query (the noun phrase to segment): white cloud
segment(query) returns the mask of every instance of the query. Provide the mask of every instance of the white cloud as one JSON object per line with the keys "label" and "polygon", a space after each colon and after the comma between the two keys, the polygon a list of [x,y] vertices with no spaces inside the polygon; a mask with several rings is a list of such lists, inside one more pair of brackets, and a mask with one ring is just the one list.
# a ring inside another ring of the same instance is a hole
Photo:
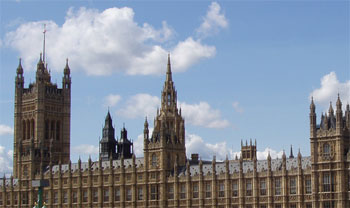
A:
{"label": "white cloud", "polygon": [[187,134],[186,137],[186,149],[187,157],[191,158],[190,157],[192,153],[198,153],[201,158],[207,160],[211,160],[215,154],[217,160],[224,160],[227,156],[232,159],[234,158],[237,153],[239,156],[239,152],[234,152],[230,149],[228,148],[226,142],[221,142],[213,144],[209,143],[206,143],[200,136],[193,134]]}
{"label": "white cloud", "polygon": [[[197,104],[188,104],[184,102],[179,102],[179,106],[181,106],[183,116],[188,123],[197,126],[201,126],[209,128],[224,128],[230,125],[229,121],[221,118],[221,114],[219,110],[213,109],[211,107],[207,102],[202,101]],[[136,94],[128,99],[123,107],[117,111],[117,114],[127,118],[142,118],[147,117],[152,118],[156,115],[157,107],[160,105],[161,101],[159,97],[146,94]]]}
{"label": "white cloud", "polygon": [[188,104],[184,102],[181,102],[180,105],[182,110],[182,114],[185,118],[187,122],[193,125],[198,126],[203,126],[209,128],[224,128],[229,126],[230,125],[229,121],[226,120],[221,118],[221,114],[219,110],[213,109],[211,107],[207,102],[202,101],[197,104]]}
{"label": "white cloud", "polygon": [[13,128],[10,128],[12,127],[6,125],[0,124],[0,135],[14,134],[12,133],[14,132]]}
{"label": "white cloud", "polygon": [[262,151],[257,151],[257,159],[260,160],[266,160],[269,153],[270,153],[271,158],[273,159],[277,158],[281,158],[283,153],[283,151],[277,151],[270,148],[265,148],[265,150],[261,152]]}
{"label": "white cloud", "polygon": [[[138,135],[137,139],[133,141],[134,147],[134,152],[137,157],[143,157],[143,152],[144,142],[143,144],[144,139],[144,135],[143,134],[139,134],[141,135]],[[149,137],[151,137],[152,136],[153,128],[149,128]]]}
{"label": "white cloud", "polygon": [[1,146],[0,147],[0,174],[2,175],[6,173],[11,173],[13,169],[13,151],[11,150],[5,150],[5,147]]}
{"label": "white cloud", "polygon": [[89,155],[98,155],[99,151],[99,147],[94,145],[86,144],[82,144],[78,146],[74,146],[72,149],[72,153],[84,156]]}
{"label": "white cloud", "polygon": [[233,107],[235,111],[239,113],[243,113],[244,111],[244,109],[240,106],[238,101],[234,101],[232,104]]}
{"label": "white cloud", "polygon": [[124,107],[117,111],[117,114],[127,118],[134,118],[147,117],[152,118],[154,117],[157,110],[157,106],[160,104],[160,100],[157,96],[153,96],[148,94],[136,94],[128,99]]}
{"label": "white cloud", "polygon": [[334,73],[333,71],[328,74],[322,77],[321,80],[321,87],[317,89],[313,90],[309,97],[313,96],[315,102],[321,105],[325,108],[329,107],[329,102],[332,101],[334,105],[337,99],[337,95],[339,92],[343,105],[344,108],[345,104],[350,102],[350,80],[348,80],[343,83],[338,80],[335,71]]}
{"label": "white cloud", "polygon": [[108,107],[112,107],[116,106],[119,101],[121,100],[121,96],[116,94],[111,94],[107,96],[106,96],[104,100],[104,106]]}
{"label": "white cloud", "polygon": [[[23,23],[15,30],[7,33],[5,37],[5,44],[19,52],[22,59],[25,70],[35,70],[35,64],[39,58],[39,54],[42,49],[42,38],[43,25],[46,24],[47,31],[46,36],[46,52],[47,62],[52,70],[61,72],[64,66],[66,57],[69,58],[70,67],[72,71],[80,70],[85,72],[90,75],[107,75],[118,72],[134,75],[141,75],[160,74],[165,72],[166,68],[166,59],[168,51],[173,55],[172,61],[174,72],[185,71],[191,66],[203,59],[213,57],[216,51],[214,46],[209,46],[204,44],[199,40],[195,40],[191,37],[177,43],[171,40],[174,33],[172,28],[163,20],[162,27],[157,29],[148,23],[140,24],[134,20],[135,13],[132,8],[124,7],[122,8],[110,8],[100,12],[95,9],[80,8],[79,10],[69,9],[66,15],[64,24],[60,25],[53,21],[49,20]],[[223,26],[220,14],[215,13],[218,3],[210,5],[210,11],[215,11],[208,13],[206,20],[211,26],[213,22],[217,25]],[[166,48],[162,45],[173,45]]]}
{"label": "white cloud", "polygon": [[203,17],[203,21],[199,28],[197,30],[197,34],[200,36],[205,38],[205,37],[218,33],[220,29],[229,27],[228,26],[228,21],[223,13],[222,13],[220,5],[216,2],[212,2],[208,9],[207,13],[205,17]]}
{"label": "white cloud", "polygon": [[[227,145],[225,141],[212,144],[210,143],[205,142],[200,136],[193,134],[187,134],[186,137],[186,149],[187,157],[190,157],[192,153],[199,153],[199,156],[203,159],[207,160],[211,160],[215,154],[217,160],[225,160],[225,159],[227,155],[229,159],[235,159],[236,155],[239,159],[240,155],[240,151],[236,152],[231,148],[227,147]],[[282,158],[283,151],[277,151],[270,148],[265,148],[265,150],[263,151],[257,151],[257,159],[260,160],[266,160],[269,152],[272,159],[278,158]]]}

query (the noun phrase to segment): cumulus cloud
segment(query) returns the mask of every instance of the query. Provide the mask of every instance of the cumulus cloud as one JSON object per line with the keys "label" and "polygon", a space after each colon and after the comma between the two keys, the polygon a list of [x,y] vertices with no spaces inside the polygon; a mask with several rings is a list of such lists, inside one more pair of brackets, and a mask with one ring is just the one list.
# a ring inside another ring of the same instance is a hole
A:
{"label": "cumulus cloud", "polygon": [[[39,54],[42,49],[42,38],[43,25],[46,24],[47,31],[46,36],[46,52],[47,62],[52,70],[62,71],[66,57],[70,58],[70,66],[73,71],[80,70],[90,75],[108,75],[117,72],[125,73],[131,75],[147,75],[164,73],[166,69],[166,59],[168,51],[172,54],[173,72],[186,71],[189,67],[203,59],[213,57],[216,52],[215,47],[204,44],[199,40],[194,40],[191,36],[177,43],[172,40],[174,32],[172,28],[163,20],[161,28],[155,28],[148,23],[137,23],[134,18],[135,14],[133,9],[127,7],[119,8],[113,7],[100,12],[95,9],[81,8],[77,10],[69,9],[66,15],[64,24],[60,25],[51,20],[28,22],[22,24],[15,30],[7,33],[5,37],[5,44],[19,52],[22,59],[25,70],[35,70],[35,64],[39,58]],[[220,6],[216,3],[211,5],[207,16],[204,20],[206,26],[200,26],[200,31],[208,31],[216,28],[215,24],[223,27],[226,25],[224,16],[216,11]],[[171,46],[166,48],[162,45]]]}
{"label": "cumulus cloud", "polygon": [[[141,134],[139,135],[138,135],[137,139],[133,141],[134,148],[134,152],[137,157],[143,157],[143,146],[144,148],[143,144],[144,136],[145,135]],[[152,136],[153,128],[149,128],[149,134],[150,138]]]}
{"label": "cumulus cloud", "polygon": [[72,153],[80,155],[98,155],[99,151],[99,147],[94,145],[86,144],[82,144],[78,146],[74,146],[72,149]]}
{"label": "cumulus cloud", "polygon": [[127,118],[138,118],[147,117],[145,116],[152,118],[154,117],[157,110],[157,106],[160,104],[160,100],[157,96],[153,96],[148,94],[141,93],[130,97],[126,102],[125,106],[117,111],[117,114]]}
{"label": "cumulus cloud", "polygon": [[[192,153],[199,153],[199,156],[203,159],[207,160],[211,160],[215,154],[217,160],[224,160],[227,155],[229,159],[234,159],[237,157],[235,156],[240,157],[240,151],[235,151],[231,148],[228,147],[226,142],[210,143],[207,142],[203,140],[203,138],[197,135],[193,134],[187,134],[186,137],[186,149],[187,157],[190,157]],[[278,158],[282,158],[283,151],[277,151],[270,148],[265,148],[265,150],[263,151],[257,151],[257,159],[260,160],[266,160],[269,152],[272,159]]]}
{"label": "cumulus cloud", "polygon": [[224,119],[221,118],[221,114],[219,110],[213,109],[212,108],[207,102],[202,101],[197,104],[188,104],[184,102],[181,102],[180,105],[182,109],[182,114],[185,118],[187,122],[193,125],[198,126],[203,126],[209,128],[224,128],[229,126],[230,124],[228,120]]}
{"label": "cumulus cloud", "polygon": [[13,130],[14,131],[12,127],[6,125],[0,124],[0,136],[3,135],[13,134]]}
{"label": "cumulus cloud", "polygon": [[337,95],[339,92],[343,104],[349,103],[350,101],[350,80],[348,80],[342,83],[338,79],[335,72],[333,71],[328,74],[322,77],[321,80],[321,84],[320,88],[313,90],[309,97],[313,96],[315,102],[319,104],[325,108],[329,106],[329,102],[332,101],[335,103],[337,99]]}
{"label": "cumulus cloud", "polygon": [[112,107],[116,106],[119,101],[121,100],[121,96],[116,94],[111,94],[107,96],[104,99],[104,106],[107,107]]}
{"label": "cumulus cloud", "polygon": [[244,109],[240,106],[238,101],[234,101],[232,104],[232,106],[236,112],[241,113],[245,112],[244,111]]}
{"label": "cumulus cloud", "polygon": [[[230,124],[228,120],[221,118],[221,114],[220,110],[214,109],[206,102],[202,101],[197,104],[188,104],[184,102],[179,102],[179,107],[181,105],[182,113],[187,123],[197,126],[201,126],[209,128],[227,128]],[[117,114],[127,118],[142,118],[146,116],[152,118],[155,116],[157,109],[161,102],[159,97],[146,94],[136,94],[128,99],[123,107],[117,111]]]}
{"label": "cumulus cloud", "polygon": [[13,169],[13,151],[11,150],[6,150],[4,146],[0,146],[0,173],[1,175],[11,173]]}
{"label": "cumulus cloud", "polygon": [[197,34],[201,37],[205,37],[218,33],[220,29],[229,27],[228,26],[228,21],[223,13],[222,13],[220,5],[216,2],[212,2],[208,9],[207,13],[205,17],[203,17],[203,21],[199,28],[197,28]]}

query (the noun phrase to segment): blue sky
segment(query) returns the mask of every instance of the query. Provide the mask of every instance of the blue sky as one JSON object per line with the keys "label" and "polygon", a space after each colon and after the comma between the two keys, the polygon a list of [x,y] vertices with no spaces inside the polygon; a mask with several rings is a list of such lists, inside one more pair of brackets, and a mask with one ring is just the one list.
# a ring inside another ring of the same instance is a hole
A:
{"label": "blue sky", "polygon": [[109,106],[118,136],[124,122],[130,139],[134,140],[137,155],[142,157],[142,143],[141,137],[145,115],[151,120],[160,104],[159,99],[165,76],[167,53],[171,53],[173,76],[178,94],[178,99],[185,116],[188,154],[198,152],[207,160],[215,153],[220,160],[227,154],[231,158],[240,151],[240,140],[257,139],[260,160],[265,157],[269,150],[274,157],[280,156],[283,149],[288,151],[292,143],[296,153],[299,147],[303,155],[309,155],[309,123],[308,119],[310,96],[314,96],[318,114],[327,111],[330,101],[334,102],[339,91],[344,105],[350,101],[349,48],[349,22],[350,6],[348,1],[284,1],[188,1],[145,1],[5,1],[1,1],[0,49],[1,53],[0,98],[0,172],[10,172],[13,135],[14,79],[19,57],[23,58],[25,86],[34,81],[35,66],[42,50],[42,25],[47,24],[47,59],[53,80],[61,88],[61,78],[67,57],[72,71],[71,157],[73,163],[80,156],[85,160],[90,155],[97,160],[99,138],[102,133],[102,125]]}

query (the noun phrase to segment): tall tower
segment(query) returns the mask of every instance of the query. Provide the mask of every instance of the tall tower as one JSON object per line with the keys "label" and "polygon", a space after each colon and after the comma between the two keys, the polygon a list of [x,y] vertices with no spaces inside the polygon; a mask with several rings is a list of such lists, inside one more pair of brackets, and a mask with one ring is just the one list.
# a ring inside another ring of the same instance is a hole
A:
{"label": "tall tower", "polygon": [[14,151],[13,172],[15,178],[24,179],[30,179],[42,176],[43,170],[51,162],[53,164],[64,163],[68,163],[70,159],[70,134],[71,90],[71,83],[70,70],[67,60],[62,81],[62,88],[58,88],[56,84],[51,83],[51,76],[48,71],[47,66],[41,56],[37,65],[36,78],[35,83],[30,83],[28,88],[24,88],[24,82],[23,69],[20,61],[17,70],[17,75],[15,81],[15,104],[14,127]]}
{"label": "tall tower", "polygon": [[170,56],[168,56],[168,63],[167,67],[166,78],[162,92],[161,99],[161,110],[157,110],[157,114],[154,123],[154,129],[151,137],[149,138],[148,122],[146,118],[144,129],[144,151],[145,161],[150,169],[157,169],[169,171],[174,168],[175,160],[179,166],[185,166],[186,162],[185,133],[184,120],[181,115],[181,109],[178,111],[177,104],[177,95],[172,78]]}
{"label": "tall tower", "polygon": [[116,148],[115,131],[112,123],[112,119],[110,114],[109,112],[109,110],[105,119],[105,125],[102,132],[102,138],[100,142],[100,158],[104,161],[109,160],[111,156],[112,158],[113,159],[117,159]]}
{"label": "tall tower", "polygon": [[313,207],[337,207],[341,208],[350,206],[347,194],[349,187],[345,181],[349,180],[349,174],[348,167],[350,156],[349,148],[350,144],[349,125],[350,120],[349,117],[349,105],[347,105],[346,111],[343,117],[342,104],[339,95],[336,104],[336,113],[334,113],[333,107],[331,102],[328,112],[321,116],[321,120],[320,125],[316,125],[315,103],[311,100],[310,111],[310,133],[311,151],[312,173],[312,177]]}

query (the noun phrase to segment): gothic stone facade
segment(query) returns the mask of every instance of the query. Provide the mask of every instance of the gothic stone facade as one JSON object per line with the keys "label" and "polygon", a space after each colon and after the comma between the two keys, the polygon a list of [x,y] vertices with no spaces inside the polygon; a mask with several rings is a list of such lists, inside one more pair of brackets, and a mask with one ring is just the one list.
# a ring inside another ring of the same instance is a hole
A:
{"label": "gothic stone facade", "polygon": [[185,123],[180,111],[177,107],[177,95],[172,78],[170,60],[168,62],[166,78],[162,93],[161,107],[154,122],[153,134],[149,135],[147,118],[144,127],[144,158],[137,158],[130,152],[130,143],[126,154],[115,149],[118,142],[114,140],[114,131],[107,114],[103,136],[104,140],[100,142],[101,152],[99,161],[94,161],[72,163],[69,161],[70,125],[70,72],[68,62],[64,70],[63,85],[61,90],[50,82],[50,76],[41,58],[38,64],[36,83],[30,85],[28,89],[23,88],[24,79],[21,65],[17,68],[15,106],[14,165],[14,175],[10,178],[3,178],[0,182],[0,207],[33,207],[37,197],[37,188],[33,188],[31,183],[33,179],[49,179],[49,187],[44,187],[44,199],[48,207],[187,207],[264,208],[343,208],[350,207],[349,198],[350,193],[349,166],[350,162],[349,143],[350,117],[349,104],[343,114],[340,98],[336,104],[336,112],[330,107],[328,114],[322,115],[320,125],[316,124],[315,106],[312,100],[310,107],[310,133],[311,157],[302,157],[300,151],[296,157],[283,155],[281,159],[271,159],[270,155],[264,160],[256,160],[256,145],[242,145],[242,156],[233,160],[217,161],[214,156],[212,161],[200,161],[195,153],[191,159],[185,157]]}

